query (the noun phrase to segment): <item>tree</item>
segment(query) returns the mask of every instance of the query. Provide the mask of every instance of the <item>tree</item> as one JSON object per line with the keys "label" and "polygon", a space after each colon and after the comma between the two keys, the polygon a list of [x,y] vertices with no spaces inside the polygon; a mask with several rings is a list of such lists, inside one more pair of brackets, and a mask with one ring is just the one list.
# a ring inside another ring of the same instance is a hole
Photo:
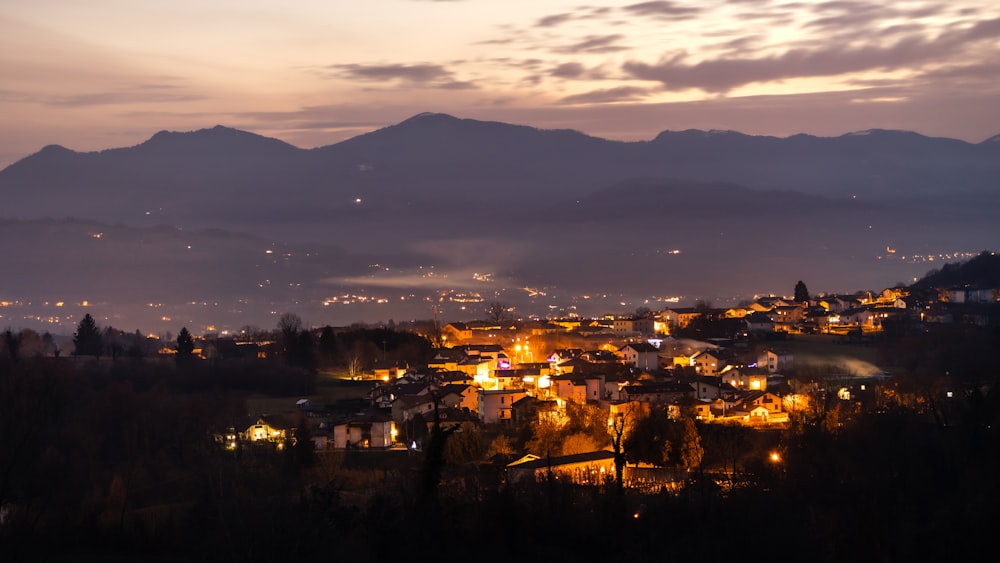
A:
{"label": "tree", "polygon": [[56,344],[55,339],[49,332],[45,332],[42,336],[42,355],[51,355],[58,358],[61,352],[60,347]]}
{"label": "tree", "polygon": [[7,357],[16,362],[19,358],[21,343],[21,339],[20,334],[16,334],[9,328],[4,332],[3,339],[3,348]]}
{"label": "tree", "polygon": [[505,463],[515,455],[515,451],[510,439],[505,434],[499,434],[490,444],[486,456],[486,457],[491,459],[495,457],[499,457],[501,461]]}
{"label": "tree", "polygon": [[509,313],[510,308],[507,304],[497,301],[493,301],[488,304],[485,310],[486,314],[486,320],[491,323],[502,326],[511,320],[510,311]]}
{"label": "tree", "polygon": [[104,345],[103,337],[99,328],[92,316],[88,313],[80,322],[73,338],[74,346],[74,356],[91,355],[95,357],[99,357],[103,353]]}
{"label": "tree", "polygon": [[433,423],[424,447],[424,459],[420,467],[418,495],[418,505],[427,511],[431,521],[435,521],[440,507],[438,493],[442,472],[446,462],[445,457],[448,439],[458,430],[458,426],[442,427],[437,397],[434,397]]}
{"label": "tree", "polygon": [[616,491],[620,494],[624,494],[624,481],[623,483],[625,465],[627,460],[627,452],[626,445],[624,440],[626,433],[633,422],[631,417],[632,409],[631,405],[622,412],[619,412],[612,418],[610,432],[612,440],[612,447],[614,456]]}
{"label": "tree", "polygon": [[565,436],[562,441],[562,446],[561,455],[566,456],[596,451],[601,449],[601,445],[596,442],[593,437],[585,433],[579,432]]}
{"label": "tree", "polygon": [[278,327],[282,340],[282,344],[286,353],[293,347],[295,342],[298,337],[299,333],[302,329],[303,323],[302,319],[297,314],[291,313],[285,313],[279,318]]}
{"label": "tree", "polygon": [[186,327],[183,327],[177,336],[176,343],[177,361],[180,362],[186,361],[192,357],[195,347],[194,339]]}
{"label": "tree", "polygon": [[648,415],[637,419],[629,432],[625,437],[622,446],[629,460],[635,463],[640,462],[646,462],[661,467],[666,466],[670,459],[671,443],[671,423],[665,409],[654,409]]}
{"label": "tree", "polygon": [[583,434],[591,438],[597,449],[605,447],[611,444],[611,437],[608,431],[608,420],[606,412],[591,403],[582,403],[571,400],[566,403],[567,422],[562,429],[564,438],[574,434]]}
{"label": "tree", "polygon": [[796,284],[794,290],[794,301],[797,303],[807,303],[810,301],[810,297],[808,289],[803,281],[799,280]]}
{"label": "tree", "polygon": [[679,423],[682,427],[679,443],[679,463],[690,472],[701,466],[702,461],[704,454],[704,450],[701,444],[701,439],[694,421],[685,417]]}
{"label": "tree", "polygon": [[529,452],[542,457],[561,454],[562,442],[562,425],[559,423],[549,418],[543,419],[536,419],[531,423],[532,437],[526,442],[525,447]]}
{"label": "tree", "polygon": [[332,327],[326,324],[322,330],[318,342],[318,352],[324,364],[333,364],[338,357],[338,345],[336,336]]}
{"label": "tree", "polygon": [[445,458],[449,464],[458,465],[476,462],[484,458],[486,447],[478,424],[467,421],[461,424],[460,429],[448,440],[445,452]]}

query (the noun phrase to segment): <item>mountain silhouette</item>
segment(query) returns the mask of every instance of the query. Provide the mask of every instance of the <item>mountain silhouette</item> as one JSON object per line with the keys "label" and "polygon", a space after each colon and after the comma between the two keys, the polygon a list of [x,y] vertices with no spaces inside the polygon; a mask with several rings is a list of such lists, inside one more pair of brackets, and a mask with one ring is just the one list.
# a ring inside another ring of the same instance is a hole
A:
{"label": "mountain silhouette", "polygon": [[[305,150],[278,140],[222,126],[190,132],[160,132],[136,146],[82,153],[52,144],[0,171],[0,214],[9,233],[32,226],[41,241],[19,240],[17,264],[24,279],[51,277],[54,263],[83,248],[55,236],[66,225],[87,222],[93,231],[119,229],[138,237],[164,227],[184,233],[226,233],[257,249],[265,244],[288,244],[298,257],[321,245],[326,262],[306,268],[297,259],[287,263],[289,284],[312,284],[311,301],[344,280],[359,285],[366,264],[457,272],[431,280],[464,287],[471,272],[487,272],[512,287],[545,286],[551,294],[574,295],[596,291],[627,294],[679,294],[695,299],[779,291],[792,280],[808,278],[810,289],[849,290],[909,281],[930,269],[919,257],[1000,246],[994,218],[1000,210],[1000,144],[991,139],[977,144],[901,131],[873,130],[832,137],[797,135],[785,138],[746,135],[735,131],[664,131],[649,141],[625,142],[596,138],[573,130],[551,130],[428,113],[339,143]],[[172,254],[172,241],[155,249],[171,267],[156,272],[157,300],[186,299],[233,285],[235,280],[211,265],[227,263],[231,272],[252,272],[260,254],[201,244],[238,257],[238,265],[210,255]],[[96,276],[116,276],[143,288],[143,268],[125,267],[134,257],[102,250],[84,269]],[[205,275],[184,277],[185,291],[164,291],[162,281],[169,269],[200,268]],[[424,277],[380,275],[372,281],[383,287],[431,283]],[[154,297],[116,284],[118,294],[150,300]]]}

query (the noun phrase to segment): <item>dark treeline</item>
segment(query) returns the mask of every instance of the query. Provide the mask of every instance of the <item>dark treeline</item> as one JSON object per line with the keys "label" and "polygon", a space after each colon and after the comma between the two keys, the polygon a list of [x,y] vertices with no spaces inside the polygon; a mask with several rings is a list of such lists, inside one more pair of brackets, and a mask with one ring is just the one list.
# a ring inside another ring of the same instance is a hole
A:
{"label": "dark treeline", "polygon": [[[548,481],[505,487],[503,467],[530,437],[512,437],[512,447],[490,452],[456,433],[427,436],[436,447],[417,452],[313,452],[297,447],[223,449],[211,435],[246,414],[244,399],[250,392],[290,396],[314,383],[314,373],[283,358],[190,361],[1,355],[0,364],[0,541],[5,561],[286,561],[321,557],[357,561],[433,558],[440,561],[579,560],[640,561],[689,559],[723,562],[763,552],[820,562],[958,559],[987,552],[1000,514],[995,473],[1000,461],[1000,409],[994,351],[1000,348],[997,332],[954,325],[935,332],[909,331],[882,342],[880,350],[902,370],[880,386],[877,401],[844,402],[828,396],[828,405],[780,432],[761,432],[736,426],[697,425],[704,455],[680,492],[620,493],[610,480],[604,486],[579,488]],[[391,360],[413,337],[342,331],[338,350],[366,349],[372,361]],[[680,430],[655,419],[642,431],[676,443]],[[584,412],[576,434],[593,433]],[[728,484],[716,477],[731,468]]]}

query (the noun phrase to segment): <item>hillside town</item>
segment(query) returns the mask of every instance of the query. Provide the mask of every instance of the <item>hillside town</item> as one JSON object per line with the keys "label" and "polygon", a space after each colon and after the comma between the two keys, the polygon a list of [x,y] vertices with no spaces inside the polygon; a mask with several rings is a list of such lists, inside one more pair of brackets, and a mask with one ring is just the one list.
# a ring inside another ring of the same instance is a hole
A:
{"label": "hillside town", "polygon": [[[237,335],[192,334],[185,326],[169,341],[98,325],[90,314],[80,321],[71,343],[26,329],[5,331],[0,340],[0,458],[0,536],[12,560],[78,560],[78,554],[160,554],[168,560],[270,561],[329,552],[363,562],[445,550],[449,561],[486,548],[486,562],[511,559],[483,530],[522,544],[526,560],[692,558],[726,561],[751,538],[783,530],[789,549],[833,562],[866,550],[896,561],[922,544],[938,555],[978,551],[995,516],[1000,410],[995,361],[1000,322],[1000,264],[991,252],[961,265],[947,266],[911,286],[839,295],[814,295],[799,281],[790,296],[762,296],[737,307],[717,308],[708,303],[590,317],[519,318],[515,306],[487,302],[479,320],[311,327],[294,313],[284,313],[273,330],[246,330]],[[566,541],[557,530],[601,530],[621,541]],[[922,543],[929,527],[961,541]],[[719,530],[738,530],[719,543]],[[663,542],[665,532],[686,541]]]}
{"label": "hillside town", "polygon": [[[455,434],[474,432],[507,443],[526,427],[537,435],[544,424],[566,426],[571,410],[585,407],[606,423],[606,438],[539,451],[539,441],[507,449],[506,478],[518,482],[528,471],[534,480],[558,475],[575,482],[599,484],[593,475],[613,476],[617,459],[626,486],[648,486],[655,456],[626,455],[629,434],[638,422],[657,412],[674,422],[738,426],[762,432],[781,432],[797,421],[819,418],[835,408],[847,415],[884,400],[882,389],[893,373],[871,363],[835,366],[818,373],[812,365],[798,365],[790,343],[811,339],[856,346],[868,346],[887,332],[923,331],[929,325],[954,323],[985,328],[998,322],[993,304],[1000,301],[1000,288],[956,288],[919,293],[903,287],[848,295],[811,296],[801,281],[792,297],[763,296],[741,307],[718,309],[705,305],[600,317],[518,321],[502,304],[491,304],[490,319],[431,326],[426,337],[437,345],[427,363],[415,363],[375,357],[368,369],[355,371],[351,379],[371,382],[364,407],[348,412],[302,398],[279,413],[261,411],[227,432],[226,445],[270,443],[279,446],[308,435],[316,452],[370,450],[421,450],[437,427]],[[682,460],[675,455],[668,464],[674,471],[659,472],[660,486],[681,487],[701,459]]]}

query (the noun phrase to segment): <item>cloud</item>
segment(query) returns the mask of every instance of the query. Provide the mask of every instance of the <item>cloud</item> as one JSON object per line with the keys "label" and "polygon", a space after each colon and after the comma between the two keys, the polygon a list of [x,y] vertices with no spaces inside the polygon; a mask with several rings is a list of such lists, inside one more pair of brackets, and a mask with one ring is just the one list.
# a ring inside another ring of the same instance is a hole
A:
{"label": "cloud", "polygon": [[649,1],[630,5],[623,7],[622,10],[635,15],[646,16],[678,18],[688,18],[696,16],[701,10],[695,7],[678,5],[677,3],[668,1]]}
{"label": "cloud", "polygon": [[586,53],[607,53],[620,51],[628,49],[627,47],[615,44],[625,36],[618,34],[612,34],[610,35],[589,35],[579,42],[566,46],[553,49],[557,53],[575,54]]}
{"label": "cloud", "polygon": [[376,82],[400,81],[413,85],[444,89],[465,89],[476,88],[472,83],[454,80],[452,73],[443,66],[435,64],[416,64],[410,65],[400,64],[367,65],[357,64],[336,64],[325,68],[333,70],[338,77]]}
{"label": "cloud", "polygon": [[543,17],[536,22],[535,27],[555,27],[573,19],[574,18],[573,14],[567,13],[562,13]]}
{"label": "cloud", "polygon": [[803,28],[831,33],[836,36],[845,35],[858,35],[862,33],[883,32],[883,25],[893,26],[902,25],[897,22],[904,21],[909,25],[924,26],[920,21],[925,18],[934,18],[944,14],[947,5],[938,5],[922,6],[911,9],[901,8],[888,4],[861,2],[827,2],[815,6],[814,11],[821,16],[804,23]]}
{"label": "cloud", "polygon": [[171,103],[203,100],[207,97],[197,94],[148,91],[138,92],[131,91],[127,92],[98,92],[60,96],[51,96],[41,100],[45,105],[68,107],[81,107],[126,104],[161,103]]}
{"label": "cloud", "polygon": [[989,83],[996,90],[1000,90],[1000,62],[990,62],[974,64],[950,66],[925,72],[919,76],[920,79],[935,83],[946,80],[952,81],[959,80],[964,84],[970,81]]}
{"label": "cloud", "polygon": [[709,92],[724,93],[732,89],[749,84],[805,77],[826,77],[873,70],[895,70],[909,68],[916,71],[929,64],[946,62],[972,44],[981,40],[994,39],[1000,34],[1000,20],[988,20],[968,28],[945,32],[935,38],[929,38],[921,33],[912,34],[888,44],[846,45],[829,45],[793,48],[777,55],[756,58],[750,57],[707,60],[692,64],[686,63],[687,53],[680,53],[654,64],[631,61],[624,64],[622,68],[626,73],[635,78],[660,82],[669,90],[699,89]]}
{"label": "cloud", "polygon": [[629,101],[633,101],[638,100],[644,97],[649,93],[649,89],[629,86],[623,86],[614,88],[591,91],[586,93],[568,96],[561,99],[561,102],[573,104],[605,103]]}
{"label": "cloud", "polygon": [[549,73],[553,76],[561,78],[580,78],[586,71],[585,67],[579,63],[569,62],[571,63],[564,63],[557,66]]}
{"label": "cloud", "polygon": [[432,64],[412,65],[393,64],[383,65],[342,64],[328,67],[340,71],[341,75],[366,80],[389,80],[398,79],[413,82],[429,82],[439,80],[443,78],[450,78],[450,73],[441,66]]}

